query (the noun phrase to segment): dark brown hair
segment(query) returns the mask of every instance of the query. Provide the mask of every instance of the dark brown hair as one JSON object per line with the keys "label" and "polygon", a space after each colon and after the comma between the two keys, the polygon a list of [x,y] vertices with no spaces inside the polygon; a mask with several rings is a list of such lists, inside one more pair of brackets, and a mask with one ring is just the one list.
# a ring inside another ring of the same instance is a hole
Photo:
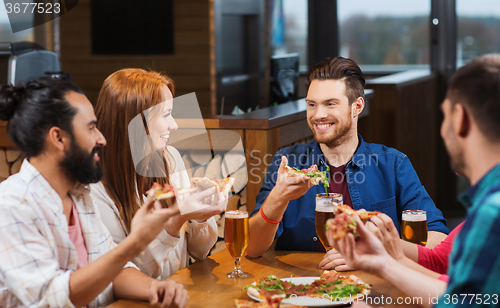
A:
{"label": "dark brown hair", "polygon": [[73,84],[62,80],[42,78],[36,81],[31,81],[24,85],[13,86],[11,85],[2,85],[0,88],[0,120],[8,121],[7,128],[9,136],[19,150],[25,153],[28,158],[38,156],[43,152],[45,144],[45,137],[48,131],[53,127],[58,127],[73,136],[73,119],[77,111],[66,99],[66,94],[73,91],[78,93],[83,94],[82,90]]}
{"label": "dark brown hair", "polygon": [[454,74],[450,80],[446,96],[450,101],[452,106],[459,103],[469,110],[482,133],[493,140],[500,142],[500,54],[489,54],[478,57],[462,67]]}
{"label": "dark brown hair", "polygon": [[308,75],[306,86],[308,88],[313,80],[344,80],[346,87],[346,95],[351,105],[358,97],[364,98],[364,88],[365,80],[362,72],[358,65],[351,59],[341,57],[337,57],[332,59],[327,58],[313,66]]}
{"label": "dark brown hair", "polygon": [[[137,174],[134,165],[129,140],[128,126],[131,120],[140,113],[145,124],[144,111],[160,103],[164,100],[161,86],[166,85],[174,95],[174,85],[171,79],[157,72],[138,69],[122,69],[109,76],[104,82],[100,92],[96,106],[96,114],[98,121],[98,128],[103,134],[107,140],[107,146],[103,148],[101,159],[101,165],[104,171],[103,183],[108,194],[119,210],[127,232],[130,232],[130,225],[132,218],[143,202],[143,197],[155,181],[163,185],[169,182],[168,166],[161,151],[152,154],[148,159],[152,161],[162,162],[158,168],[167,171],[164,177],[145,177]],[[147,166],[152,166],[151,162],[140,162]]]}

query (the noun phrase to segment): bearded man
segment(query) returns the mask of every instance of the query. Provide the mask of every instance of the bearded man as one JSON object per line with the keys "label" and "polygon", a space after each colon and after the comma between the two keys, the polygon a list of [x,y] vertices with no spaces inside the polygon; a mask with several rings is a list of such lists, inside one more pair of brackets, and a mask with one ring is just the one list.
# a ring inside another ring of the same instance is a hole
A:
{"label": "bearded man", "polygon": [[[377,144],[365,143],[357,131],[358,118],[364,107],[364,78],[360,68],[352,59],[338,58],[326,59],[312,67],[308,76],[307,109],[307,120],[315,139],[307,144],[297,144],[292,147],[281,149],[275,154],[263,180],[263,185],[257,197],[257,203],[249,222],[250,234],[250,242],[246,253],[251,257],[259,257],[276,241],[276,249],[285,250],[325,251],[316,233],[314,223],[316,194],[326,191],[322,185],[311,186],[305,176],[291,176],[286,173],[285,166],[306,169],[316,164],[320,171],[330,170],[328,192],[343,194],[343,202],[356,209],[376,210],[384,213],[391,217],[397,226],[403,210],[415,209],[427,211],[428,235],[427,247],[433,247],[441,241],[449,231],[445,225],[446,221],[429,196],[419,179],[407,156],[395,149]],[[330,250],[319,265],[326,269],[347,270],[344,260],[335,250]]]}
{"label": "bearded man", "polygon": [[129,260],[140,253],[168,223],[168,219],[179,212],[177,205],[163,210],[158,201],[153,201],[154,194],[150,193],[145,203],[133,217],[130,235],[119,244],[115,244],[90,196],[87,184],[99,181],[103,175],[99,154],[107,142],[97,127],[97,120],[91,103],[79,88],[68,82],[50,79],[30,82],[23,86],[3,85],[0,89],[0,119],[8,122],[7,127],[10,138],[26,156],[19,173],[11,176],[0,184],[0,260],[0,307],[99,307],[108,305],[118,298],[149,300],[154,305],[161,301],[162,307],[186,307],[189,298],[183,286],[173,281],[158,281],[140,272]]}

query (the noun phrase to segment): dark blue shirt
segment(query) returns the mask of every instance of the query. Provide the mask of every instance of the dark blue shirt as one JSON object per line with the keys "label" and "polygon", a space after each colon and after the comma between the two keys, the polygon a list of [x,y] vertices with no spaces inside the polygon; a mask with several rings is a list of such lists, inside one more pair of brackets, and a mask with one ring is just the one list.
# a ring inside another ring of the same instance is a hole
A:
{"label": "dark blue shirt", "polygon": [[[449,233],[441,211],[437,208],[420,182],[418,177],[407,156],[397,150],[380,145],[367,143],[359,136],[359,146],[351,161],[346,164],[346,177],[354,209],[378,210],[391,217],[398,228],[403,210],[412,209],[418,209],[427,211],[428,230]],[[325,191],[322,184],[311,187],[305,195],[295,200],[290,201],[275,236],[277,240],[276,249],[288,250],[316,251],[318,244],[318,240],[314,225],[315,205],[315,195]],[[326,171],[326,162],[317,142],[314,140],[306,144],[297,144],[291,147],[281,149],[275,154],[263,180],[263,185],[256,199],[256,205],[251,216],[257,213],[276,183],[278,169],[283,155],[288,158],[289,166],[301,169],[308,168],[314,164],[318,165],[318,170]]]}

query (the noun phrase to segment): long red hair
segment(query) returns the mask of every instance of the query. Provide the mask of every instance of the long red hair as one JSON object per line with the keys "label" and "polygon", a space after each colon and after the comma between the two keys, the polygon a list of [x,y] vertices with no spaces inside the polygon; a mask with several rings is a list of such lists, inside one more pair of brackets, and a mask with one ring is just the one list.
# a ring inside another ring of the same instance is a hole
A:
{"label": "long red hair", "polygon": [[160,153],[163,166],[156,166],[161,170],[168,171],[161,177],[144,177],[136,172],[130,148],[128,126],[131,120],[139,114],[142,114],[143,122],[147,122],[144,117],[144,111],[164,101],[162,86],[166,85],[174,95],[174,85],[172,79],[157,72],[140,69],[122,69],[110,75],[104,82],[100,92],[95,110],[98,121],[98,128],[103,134],[107,141],[107,146],[103,148],[101,159],[101,165],[104,171],[103,184],[108,194],[119,210],[127,233],[130,232],[132,218],[143,202],[143,197],[155,181],[161,184],[169,183],[169,166],[162,153]]}

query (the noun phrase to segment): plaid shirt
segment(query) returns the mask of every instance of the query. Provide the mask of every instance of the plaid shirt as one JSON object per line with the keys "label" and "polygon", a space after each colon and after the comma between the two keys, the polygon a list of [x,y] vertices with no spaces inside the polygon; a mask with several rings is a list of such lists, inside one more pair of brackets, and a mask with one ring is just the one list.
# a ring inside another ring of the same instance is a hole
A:
{"label": "plaid shirt", "polygon": [[[0,307],[75,307],[70,300],[69,280],[71,273],[77,269],[77,252],[68,235],[68,226],[66,217],[63,213],[62,201],[59,196],[46,180],[26,159],[22,165],[20,172],[10,177],[0,184]],[[89,189],[78,183],[70,192],[79,214],[83,234],[88,252],[88,263],[92,262],[112,249],[115,245],[89,195]],[[91,308],[109,304],[114,300],[112,285],[112,283],[87,306]],[[129,262],[126,266],[134,266]]]}
{"label": "plaid shirt", "polygon": [[446,293],[439,298],[438,307],[478,307],[487,306],[498,307],[500,303],[500,285],[498,281],[500,276],[500,163],[481,179],[477,184],[472,187],[461,196],[461,200],[468,210],[468,214],[461,230],[457,236],[450,259],[450,265],[448,270],[449,282]]}

